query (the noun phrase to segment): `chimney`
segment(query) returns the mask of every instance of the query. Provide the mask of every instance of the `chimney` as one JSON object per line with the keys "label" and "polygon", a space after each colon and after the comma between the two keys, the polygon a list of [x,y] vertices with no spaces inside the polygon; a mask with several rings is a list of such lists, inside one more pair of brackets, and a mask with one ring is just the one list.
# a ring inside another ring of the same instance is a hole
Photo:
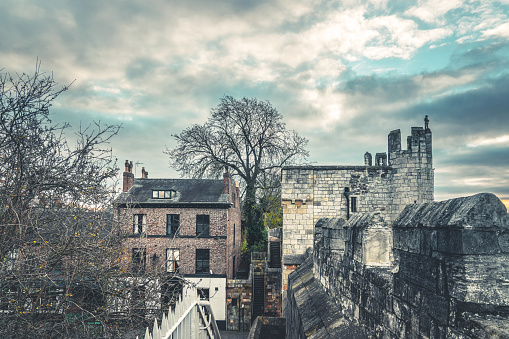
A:
{"label": "chimney", "polygon": [[148,178],[148,172],[146,172],[144,167],[142,167],[141,176],[141,178]]}
{"label": "chimney", "polygon": [[129,190],[133,185],[134,178],[134,174],[132,172],[133,163],[126,160],[125,165],[125,170],[123,174],[123,192],[125,192]]}
{"label": "chimney", "polygon": [[227,168],[226,166],[226,171],[223,176],[224,178],[224,193],[226,194],[230,194],[231,178],[230,174],[227,172]]}

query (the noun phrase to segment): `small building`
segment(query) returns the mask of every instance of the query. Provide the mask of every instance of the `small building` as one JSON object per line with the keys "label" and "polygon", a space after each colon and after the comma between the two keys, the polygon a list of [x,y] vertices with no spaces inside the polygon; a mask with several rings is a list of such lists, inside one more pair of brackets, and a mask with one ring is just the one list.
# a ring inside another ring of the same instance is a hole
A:
{"label": "small building", "polygon": [[134,178],[132,171],[132,162],[126,161],[123,177],[123,191],[116,201],[116,213],[124,225],[123,230],[126,235],[123,245],[127,253],[128,263],[126,267],[134,274],[143,274],[147,272],[163,272],[169,276],[182,277],[186,280],[196,284],[201,297],[209,300],[219,327],[224,329],[226,321],[226,280],[234,277],[241,260],[241,216],[239,187],[237,182],[232,181],[229,173],[224,174],[223,180],[203,179],[151,179],[143,167],[141,178]]}
{"label": "small building", "polygon": [[400,129],[391,131],[388,136],[388,152],[376,153],[374,164],[372,156],[368,151],[364,155],[364,164],[356,166],[290,166],[282,168],[283,242],[282,246],[283,274],[283,290],[287,289],[288,274],[301,264],[307,249],[313,247],[313,234],[315,224],[322,218],[343,218],[347,220],[356,213],[377,212],[390,224],[408,204],[430,203],[434,198],[434,172],[432,160],[432,134],[428,125],[429,121],[426,115],[424,127],[411,127],[411,135],[407,137],[407,148],[402,150]]}

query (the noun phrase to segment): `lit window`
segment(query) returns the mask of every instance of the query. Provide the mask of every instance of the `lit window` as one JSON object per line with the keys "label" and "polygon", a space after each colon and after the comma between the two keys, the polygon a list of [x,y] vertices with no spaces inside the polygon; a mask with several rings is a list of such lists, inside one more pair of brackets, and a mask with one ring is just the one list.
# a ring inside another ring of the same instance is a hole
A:
{"label": "lit window", "polygon": [[134,214],[133,217],[133,234],[140,234],[146,231],[146,214]]}
{"label": "lit window", "polygon": [[180,263],[180,253],[179,249],[167,249],[167,272],[178,272],[178,270]]}
{"label": "lit window", "polygon": [[152,193],[152,198],[155,199],[171,199],[175,197],[176,196],[176,192],[173,190],[153,190]]}
{"label": "lit window", "polygon": [[209,236],[209,215],[197,215],[196,218],[196,232],[197,236]]}

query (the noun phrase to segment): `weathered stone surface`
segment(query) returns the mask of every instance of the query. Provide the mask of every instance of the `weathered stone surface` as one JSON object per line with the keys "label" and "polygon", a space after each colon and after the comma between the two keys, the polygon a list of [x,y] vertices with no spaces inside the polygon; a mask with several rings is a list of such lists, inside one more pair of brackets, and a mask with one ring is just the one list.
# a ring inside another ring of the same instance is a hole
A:
{"label": "weathered stone surface", "polygon": [[433,183],[434,173],[432,159],[431,130],[421,128],[413,128],[406,151],[401,149],[401,133],[390,133],[388,143],[388,152],[377,153],[374,166],[370,165],[370,155],[365,156],[365,166],[290,166],[282,169],[283,244],[283,254],[302,254],[309,247],[313,246],[312,230],[320,218],[353,218],[367,212],[379,212],[389,224],[407,204],[429,202],[433,201]]}
{"label": "weathered stone surface", "polygon": [[[370,267],[366,265],[367,254],[361,250],[371,239],[369,234],[377,220],[373,213],[355,216],[346,223],[340,225],[334,220],[322,220],[315,226],[315,235],[312,272],[316,282],[323,287],[325,293],[317,298],[335,300],[343,316],[357,320],[367,329],[373,338],[470,338],[507,337],[509,318],[509,266],[507,216],[500,213],[500,203],[487,193],[437,204],[414,205],[406,211],[406,217],[398,218],[400,224],[394,225],[394,257],[396,261],[389,267]],[[314,322],[307,320],[312,335],[324,333],[314,317]],[[332,249],[336,240],[335,230],[345,242],[345,251]],[[308,309],[303,315],[311,316]],[[307,274],[306,279],[310,280],[312,276]],[[487,225],[480,224],[483,219]]]}
{"label": "weathered stone surface", "polygon": [[446,262],[448,282],[448,288],[450,295],[462,301],[483,304],[492,304],[509,307],[509,258],[506,253],[505,255],[472,255],[447,258]]}
{"label": "weathered stone surface", "polygon": [[289,281],[288,298],[291,305],[288,309],[290,313],[285,314],[288,323],[287,330],[287,338],[328,338],[332,339],[341,338],[368,338],[366,332],[360,327],[347,320],[341,313],[339,308],[332,299],[328,298],[326,292],[313,275],[313,264],[312,257],[309,257],[300,267],[290,274]]}
{"label": "weathered stone surface", "polygon": [[494,195],[490,193],[482,193],[472,196],[459,198],[438,202],[415,205],[408,205],[401,213],[393,223],[393,228],[412,227],[467,227],[488,228],[492,227],[505,228],[509,228],[509,221],[507,215],[507,211],[503,203]]}

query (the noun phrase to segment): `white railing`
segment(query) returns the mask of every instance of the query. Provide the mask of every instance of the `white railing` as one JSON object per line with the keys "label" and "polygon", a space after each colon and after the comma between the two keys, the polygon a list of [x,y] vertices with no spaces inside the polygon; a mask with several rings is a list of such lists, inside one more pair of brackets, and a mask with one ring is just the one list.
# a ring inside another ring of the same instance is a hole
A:
{"label": "white railing", "polygon": [[196,287],[185,287],[173,310],[170,307],[167,314],[163,314],[160,327],[155,319],[151,335],[148,326],[145,333],[144,339],[184,339],[195,338],[220,339],[220,335],[210,305],[209,301],[202,301],[198,300]]}

